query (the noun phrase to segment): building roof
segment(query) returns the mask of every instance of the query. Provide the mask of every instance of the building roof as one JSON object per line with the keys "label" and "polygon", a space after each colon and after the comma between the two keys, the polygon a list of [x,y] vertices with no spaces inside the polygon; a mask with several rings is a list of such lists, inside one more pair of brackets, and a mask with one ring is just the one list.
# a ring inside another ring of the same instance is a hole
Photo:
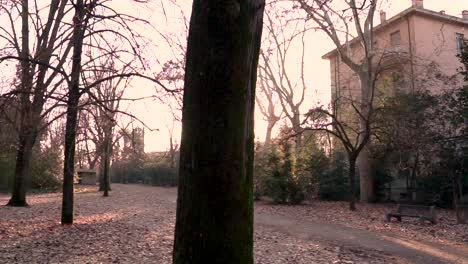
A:
{"label": "building roof", "polygon": [[[412,6],[389,19],[382,23],[374,27],[374,32],[377,32],[390,26],[402,19],[414,15],[419,15],[428,17],[445,22],[449,22],[463,25],[468,27],[468,20],[458,17],[422,8]],[[333,56],[337,53],[337,49],[335,49],[322,56],[322,59],[328,59]],[[350,41],[350,45],[351,44],[359,42],[358,38],[355,38]]]}

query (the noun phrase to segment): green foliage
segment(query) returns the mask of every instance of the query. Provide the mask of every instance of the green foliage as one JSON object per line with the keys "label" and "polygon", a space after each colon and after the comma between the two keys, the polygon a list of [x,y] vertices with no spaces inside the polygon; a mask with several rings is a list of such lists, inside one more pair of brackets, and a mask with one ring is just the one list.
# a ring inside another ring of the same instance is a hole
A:
{"label": "green foliage", "polygon": [[15,120],[16,116],[15,105],[17,102],[13,99],[6,98],[0,97],[0,107],[3,111],[0,111],[0,191],[10,191],[12,186],[14,174],[15,164],[16,143],[17,139],[17,135],[14,124],[11,123],[11,120]]}
{"label": "green foliage", "polygon": [[[61,176],[62,161],[59,149],[55,149],[47,147],[41,148],[38,146],[34,148],[31,164],[29,187],[34,190],[47,191],[57,191],[61,185],[60,174]],[[0,152],[0,191],[11,191],[15,168],[15,152],[3,153]]]}
{"label": "green foliage", "polygon": [[269,169],[265,178],[265,187],[266,195],[272,199],[274,203],[283,204],[287,203],[294,204],[298,204],[302,202],[305,197],[302,183],[294,172],[294,160],[291,154],[291,147],[290,142],[284,141],[279,145],[280,149],[279,151],[274,147],[272,147],[269,157],[268,165]]}
{"label": "green foliage", "polygon": [[466,183],[468,175],[468,142],[467,138],[468,126],[468,87],[462,87],[449,90],[439,95],[432,95],[427,92],[416,92],[411,94],[397,93],[395,97],[386,98],[385,103],[379,111],[377,136],[379,140],[374,144],[377,168],[381,178],[380,184],[386,184],[389,177],[398,178],[406,178],[406,186],[408,190],[416,188],[420,191],[424,191],[429,197],[427,202],[434,202],[441,206],[446,206],[452,203],[453,178],[460,178],[462,183],[461,189],[463,194],[468,191]]}
{"label": "green foliage", "polygon": [[141,128],[135,128],[131,131],[123,130],[122,133],[124,141],[124,145],[120,153],[114,155],[117,156],[111,166],[110,175],[112,181],[122,183],[141,183],[145,182],[144,171],[146,156],[144,152],[144,130]]}
{"label": "green foliage", "polygon": [[[342,201],[347,200],[348,195],[349,191],[348,172],[348,168],[347,159],[345,154],[341,152],[337,152],[328,160],[324,160],[322,166],[322,173],[318,173],[319,191],[319,198],[325,200]],[[317,169],[321,169],[318,166]]]}
{"label": "green foliage", "polygon": [[254,180],[253,178],[254,186],[254,199],[259,200],[262,196],[266,194],[265,181],[267,179],[270,172],[270,157],[271,153],[266,149],[265,149],[263,145],[259,143],[256,143],[255,150],[254,173]]}
{"label": "green foliage", "polygon": [[14,153],[0,153],[0,191],[4,191],[6,192],[11,190],[13,181],[14,173],[15,158]]}
{"label": "green foliage", "polygon": [[61,181],[58,177],[62,174],[62,161],[60,151],[51,147],[47,147],[42,149],[34,154],[31,166],[31,183],[30,187],[33,189],[37,189],[43,191],[57,191],[61,186]]}
{"label": "green foliage", "polygon": [[120,159],[114,162],[111,169],[111,174],[113,182],[128,183],[141,183],[159,186],[176,186],[178,181],[178,171],[177,173],[178,164],[177,159],[175,163],[171,162],[170,157],[167,152],[154,152],[143,154],[144,156],[132,154],[133,155],[125,155],[128,159]]}
{"label": "green foliage", "polygon": [[379,202],[386,199],[385,194],[386,186],[393,181],[393,179],[390,168],[394,165],[392,158],[392,154],[394,155],[395,153],[390,153],[384,149],[380,149],[377,147],[383,147],[376,144],[374,145],[373,154],[374,176],[376,191],[376,197]]}
{"label": "green foliage", "polygon": [[460,68],[459,71],[464,77],[465,81],[468,81],[468,40],[465,40],[464,43],[464,48],[462,53],[458,55],[457,55],[460,61],[463,65],[464,66]]}
{"label": "green foliage", "polygon": [[145,179],[145,183],[157,186],[177,186],[177,168],[171,168],[164,164],[146,164],[143,170],[143,174]]}
{"label": "green foliage", "polygon": [[304,134],[304,144],[297,156],[296,161],[295,172],[299,181],[300,181],[308,200],[317,197],[320,180],[324,178],[329,164],[329,159],[323,150],[322,146],[317,139],[317,134],[320,132],[306,131]]}
{"label": "green foliage", "polygon": [[282,174],[281,169],[282,164],[281,163],[281,159],[278,152],[274,148],[269,155],[268,166],[270,170],[265,178],[265,187],[266,195],[273,199],[273,202],[281,204],[287,203],[288,194],[287,191],[288,183],[288,179]]}

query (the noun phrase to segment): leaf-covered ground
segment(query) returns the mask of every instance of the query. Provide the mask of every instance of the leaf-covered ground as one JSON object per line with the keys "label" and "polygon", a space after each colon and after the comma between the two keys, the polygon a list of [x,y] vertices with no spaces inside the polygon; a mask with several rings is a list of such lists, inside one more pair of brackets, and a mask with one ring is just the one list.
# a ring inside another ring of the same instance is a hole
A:
{"label": "leaf-covered ground", "polygon": [[[60,226],[61,193],[30,195],[28,201],[31,206],[27,208],[0,207],[0,263],[171,263],[171,257],[175,216],[175,189],[133,185],[114,185],[110,197],[105,198],[93,188],[81,188],[75,196],[75,224],[71,226]],[[342,244],[328,240],[295,235],[283,229],[257,223],[255,227],[255,256],[257,264],[286,263],[404,263],[404,261],[381,251]],[[256,204],[256,211],[265,215],[285,215],[299,219],[317,218],[354,225],[358,228],[366,228],[366,222],[362,223],[360,216],[352,215],[341,209],[341,203],[323,204],[319,203],[309,206],[290,207],[261,204]],[[380,217],[381,212],[376,208],[369,208],[370,214]],[[8,196],[0,194],[0,204],[6,204]],[[444,238],[449,241],[456,236],[447,231],[448,235]],[[380,229],[377,224],[373,229]]]}
{"label": "leaf-covered ground", "polygon": [[402,237],[422,241],[428,241],[450,246],[468,247],[468,225],[463,225],[457,224],[455,215],[453,210],[437,209],[437,224],[435,225],[425,222],[421,222],[416,218],[403,218],[403,222],[398,222],[393,219],[391,223],[387,222],[385,217],[388,212],[394,209],[396,205],[392,204],[358,204],[358,210],[355,212],[348,210],[348,202],[336,202],[316,201],[306,205],[292,206],[273,206],[265,202],[260,202],[255,205],[258,212],[269,212],[273,211],[279,215],[289,216],[293,215],[296,218],[327,222],[341,224],[349,227],[387,234],[396,234]]}

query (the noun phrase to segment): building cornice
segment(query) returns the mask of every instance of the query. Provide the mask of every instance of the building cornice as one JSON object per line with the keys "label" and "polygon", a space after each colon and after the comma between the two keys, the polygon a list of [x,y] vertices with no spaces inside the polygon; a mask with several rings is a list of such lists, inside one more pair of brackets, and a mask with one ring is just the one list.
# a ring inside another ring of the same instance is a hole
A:
{"label": "building cornice", "polygon": [[[468,20],[434,11],[422,8],[416,7],[410,7],[377,26],[374,27],[374,32],[378,32],[385,29],[398,22],[402,19],[415,15],[419,15],[446,22],[457,24],[464,26],[468,26]],[[327,53],[322,56],[322,59],[329,59],[337,54],[337,48]],[[355,38],[350,41],[350,45],[352,45],[359,42],[359,38]]]}

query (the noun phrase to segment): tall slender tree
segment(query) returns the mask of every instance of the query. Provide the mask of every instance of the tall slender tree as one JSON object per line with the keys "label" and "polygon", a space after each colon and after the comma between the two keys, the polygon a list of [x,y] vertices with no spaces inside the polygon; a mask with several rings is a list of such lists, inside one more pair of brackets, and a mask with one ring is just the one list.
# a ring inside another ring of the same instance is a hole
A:
{"label": "tall slender tree", "polygon": [[193,5],[189,32],[184,89],[182,130],[177,209],[173,263],[178,264],[199,264],[203,263],[244,264],[254,263],[253,252],[253,162],[254,150],[253,115],[255,100],[256,73],[261,39],[264,0],[194,0]]}
{"label": "tall slender tree", "polygon": [[71,76],[71,82],[69,87],[67,107],[67,115],[65,137],[64,164],[63,187],[62,212],[61,221],[62,224],[73,224],[73,196],[74,192],[73,188],[75,155],[76,129],[78,122],[78,105],[80,97],[80,92],[79,88],[81,68],[81,60],[85,28],[87,24],[87,19],[85,19],[86,11],[83,0],[77,0],[75,4],[75,10],[73,39],[73,52]]}

